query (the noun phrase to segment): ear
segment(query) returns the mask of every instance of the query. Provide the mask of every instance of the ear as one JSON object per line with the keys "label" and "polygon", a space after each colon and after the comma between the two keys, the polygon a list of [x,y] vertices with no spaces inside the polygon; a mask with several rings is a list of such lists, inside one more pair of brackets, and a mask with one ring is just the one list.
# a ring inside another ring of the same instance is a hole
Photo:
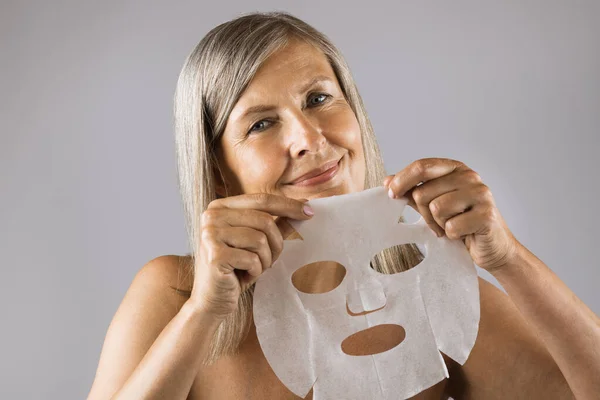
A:
{"label": "ear", "polygon": [[213,165],[212,169],[213,177],[215,185],[215,190],[218,198],[222,198],[226,197],[227,192],[226,185],[224,178],[222,174],[218,165]]}
{"label": "ear", "polygon": [[230,196],[236,195],[241,193],[239,189],[239,183],[234,173],[229,170],[228,166],[224,165],[214,162],[212,165],[212,169],[213,177],[217,198],[224,198]]}
{"label": "ear", "polygon": [[215,184],[215,191],[217,195],[217,198],[221,198],[227,197],[227,185],[225,177],[222,170],[221,165],[219,165],[219,160],[222,159],[221,150],[219,145],[211,155],[211,166],[213,175],[213,179]]}

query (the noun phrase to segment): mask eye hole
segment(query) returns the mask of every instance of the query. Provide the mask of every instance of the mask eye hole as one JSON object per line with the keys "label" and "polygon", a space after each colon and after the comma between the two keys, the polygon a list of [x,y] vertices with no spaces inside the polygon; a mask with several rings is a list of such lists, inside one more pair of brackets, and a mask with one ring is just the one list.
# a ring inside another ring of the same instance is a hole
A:
{"label": "mask eye hole", "polygon": [[328,292],[339,286],[343,280],[346,274],[346,270],[344,266],[334,261],[321,261],[305,265],[293,273],[291,279],[294,287],[301,292],[309,294],[319,294]]}
{"label": "mask eye hole", "polygon": [[[416,243],[409,243],[395,246],[383,250],[371,258],[370,266],[376,271],[383,274],[394,274],[402,272],[420,265],[427,256],[425,247]],[[399,265],[397,270],[391,270],[385,269],[381,261],[383,258],[392,259],[399,259]]]}

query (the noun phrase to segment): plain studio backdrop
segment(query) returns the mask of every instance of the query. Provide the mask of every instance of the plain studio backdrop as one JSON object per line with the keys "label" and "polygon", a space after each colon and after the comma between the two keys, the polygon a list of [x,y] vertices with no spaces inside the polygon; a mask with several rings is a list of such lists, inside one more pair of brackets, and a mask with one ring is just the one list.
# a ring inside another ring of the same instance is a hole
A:
{"label": "plain studio backdrop", "polygon": [[598,163],[600,116],[600,3],[593,1],[455,2],[326,2],[286,5],[280,1],[152,2],[3,1],[0,7],[0,136],[0,225],[1,285],[0,398],[39,399],[78,399],[86,397],[94,377],[106,329],[136,272],[154,256],[187,253],[182,207],[178,196],[172,120],[172,98],[178,74],[187,54],[210,29],[245,12],[287,10],[328,35],[347,58],[375,129],[389,174],[424,156],[459,159],[478,172],[494,194],[498,207],[516,237],[547,264],[595,313],[600,313],[597,229],[600,225]]}

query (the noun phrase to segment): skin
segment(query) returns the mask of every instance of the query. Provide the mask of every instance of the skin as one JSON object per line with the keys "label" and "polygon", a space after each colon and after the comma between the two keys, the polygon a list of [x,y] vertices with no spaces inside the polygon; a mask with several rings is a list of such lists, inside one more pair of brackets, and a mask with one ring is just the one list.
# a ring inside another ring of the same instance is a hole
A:
{"label": "skin", "polygon": [[[201,259],[196,263],[194,281],[182,275],[191,260],[176,256],[163,256],[149,262],[137,275],[109,327],[96,376],[89,398],[256,399],[297,399],[278,380],[263,355],[253,326],[236,355],[222,357],[209,367],[201,365],[211,337],[219,323],[235,310],[239,296],[282,252],[284,238],[292,234],[285,218],[308,219],[304,202],[309,199],[364,190],[365,164],[359,126],[323,53],[303,42],[293,41],[287,47],[272,55],[262,66],[232,111],[218,150],[219,167],[224,177],[217,182],[218,192],[224,198],[213,201],[202,215]],[[490,189],[481,180],[478,174],[459,161],[435,158],[418,160],[381,182],[395,199],[404,195],[435,231],[452,239],[462,239],[475,263],[493,273],[510,296],[480,278],[481,316],[477,340],[465,365],[459,365],[444,356],[451,377],[413,397],[420,399],[460,398],[475,399],[544,399],[593,398],[600,390],[593,377],[600,376],[600,353],[588,350],[600,347],[600,321],[544,264],[520,244],[507,227],[494,202]],[[342,159],[337,177],[314,188],[289,184],[292,180],[325,162],[338,158]],[[241,116],[250,106],[270,105],[274,108],[245,118]],[[169,286],[193,288],[191,297],[183,301]],[[298,90],[318,75],[329,78],[325,83]],[[317,275],[305,279],[324,282],[331,277]]]}

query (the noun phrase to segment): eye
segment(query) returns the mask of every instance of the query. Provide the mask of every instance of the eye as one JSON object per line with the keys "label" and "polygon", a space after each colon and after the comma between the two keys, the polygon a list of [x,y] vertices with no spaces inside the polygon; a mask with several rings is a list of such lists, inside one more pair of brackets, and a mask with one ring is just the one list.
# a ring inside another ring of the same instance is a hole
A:
{"label": "eye", "polygon": [[272,121],[265,120],[261,120],[252,125],[252,126],[248,132],[248,134],[249,134],[255,131],[262,131],[266,129],[269,125],[266,124],[271,122]]}
{"label": "eye", "polygon": [[[309,105],[312,106],[317,106],[325,103],[325,101],[331,97],[331,95],[323,93],[316,93],[314,97],[310,97],[309,100]],[[323,99],[315,102],[311,101],[316,99]]]}

